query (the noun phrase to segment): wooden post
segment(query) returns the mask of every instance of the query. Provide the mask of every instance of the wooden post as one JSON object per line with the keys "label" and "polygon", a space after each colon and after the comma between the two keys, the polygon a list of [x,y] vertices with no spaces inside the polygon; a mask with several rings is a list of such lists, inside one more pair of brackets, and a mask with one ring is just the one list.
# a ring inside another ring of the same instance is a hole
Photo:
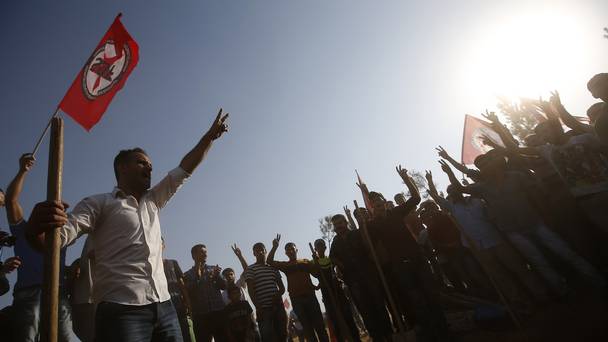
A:
{"label": "wooden post", "polygon": [[[41,305],[41,341],[46,342],[57,342],[58,330],[59,294],[60,256],[60,247],[59,226],[51,232],[46,233],[46,241],[44,269],[43,295]],[[51,125],[51,136],[49,154],[47,189],[47,201],[61,201],[63,152],[63,120],[58,117],[53,117]]]}

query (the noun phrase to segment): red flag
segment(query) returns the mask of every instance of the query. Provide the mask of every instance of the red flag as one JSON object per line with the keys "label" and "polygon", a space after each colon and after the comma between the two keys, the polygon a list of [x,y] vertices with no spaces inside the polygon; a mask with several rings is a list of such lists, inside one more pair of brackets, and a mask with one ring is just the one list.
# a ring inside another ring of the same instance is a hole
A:
{"label": "red flag", "polygon": [[137,64],[139,59],[138,46],[120,21],[121,14],[119,14],[103,37],[82,69],[79,73],[58,107],[70,116],[88,131],[98,122],[117,92],[122,88],[130,74]]}
{"label": "red flag", "polygon": [[488,136],[491,140],[499,145],[504,146],[503,142],[497,132],[492,129],[489,122],[479,119],[470,115],[465,115],[465,122],[464,127],[461,158],[463,164],[473,164],[474,159],[478,156],[492,149],[492,148],[486,145],[482,142],[482,138],[484,135]]}

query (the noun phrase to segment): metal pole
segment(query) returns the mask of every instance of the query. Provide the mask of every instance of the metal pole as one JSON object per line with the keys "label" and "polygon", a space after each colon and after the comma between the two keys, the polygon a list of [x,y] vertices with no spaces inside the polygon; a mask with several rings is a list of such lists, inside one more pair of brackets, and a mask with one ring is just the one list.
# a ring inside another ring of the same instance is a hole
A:
{"label": "metal pole", "polygon": [[[59,226],[46,234],[46,241],[44,269],[43,295],[41,309],[41,341],[46,342],[57,342],[58,332],[59,292],[60,248]],[[54,116],[51,120],[51,137],[49,149],[49,157],[47,187],[47,201],[61,201],[63,149],[63,119]]]}
{"label": "metal pole", "polygon": [[41,143],[49,128],[50,127],[53,120],[57,115],[59,111],[59,108],[56,108],[55,112],[52,115],[49,121],[46,126],[41,135],[37,141],[32,153],[32,156],[35,156]]}

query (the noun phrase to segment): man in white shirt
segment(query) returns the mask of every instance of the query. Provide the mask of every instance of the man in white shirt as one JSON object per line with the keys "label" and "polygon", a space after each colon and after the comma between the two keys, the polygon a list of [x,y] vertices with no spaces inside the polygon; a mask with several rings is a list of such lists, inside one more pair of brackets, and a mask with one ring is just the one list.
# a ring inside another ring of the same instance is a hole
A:
{"label": "man in white shirt", "polygon": [[34,207],[28,225],[28,240],[39,248],[44,246],[45,232],[60,226],[61,246],[66,246],[82,235],[87,233],[93,235],[93,248],[95,255],[93,297],[97,306],[95,328],[95,341],[182,341],[181,331],[176,313],[171,303],[163,268],[159,212],[205,157],[213,142],[227,131],[226,120],[229,114],[223,115],[221,109],[208,131],[191,151],[185,155],[178,167],[174,169],[154,187],[150,188],[152,165],[150,159],[141,148],[121,151],[114,160],[114,169],[118,184],[112,192],[90,196],[78,203],[70,214],[66,214],[64,204],[54,202],[41,202]]}

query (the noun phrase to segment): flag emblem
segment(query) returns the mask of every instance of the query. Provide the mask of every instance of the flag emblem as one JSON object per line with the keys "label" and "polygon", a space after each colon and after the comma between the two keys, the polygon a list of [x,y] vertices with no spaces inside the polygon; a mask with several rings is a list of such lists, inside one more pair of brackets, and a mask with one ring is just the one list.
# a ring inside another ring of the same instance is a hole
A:
{"label": "flag emblem", "polygon": [[128,67],[131,61],[131,54],[128,44],[123,44],[122,50],[117,53],[116,46],[112,40],[108,40],[105,44],[95,51],[85,66],[82,78],[82,87],[84,95],[90,100],[93,100],[99,96],[103,95],[110,91],[121,79]]}

